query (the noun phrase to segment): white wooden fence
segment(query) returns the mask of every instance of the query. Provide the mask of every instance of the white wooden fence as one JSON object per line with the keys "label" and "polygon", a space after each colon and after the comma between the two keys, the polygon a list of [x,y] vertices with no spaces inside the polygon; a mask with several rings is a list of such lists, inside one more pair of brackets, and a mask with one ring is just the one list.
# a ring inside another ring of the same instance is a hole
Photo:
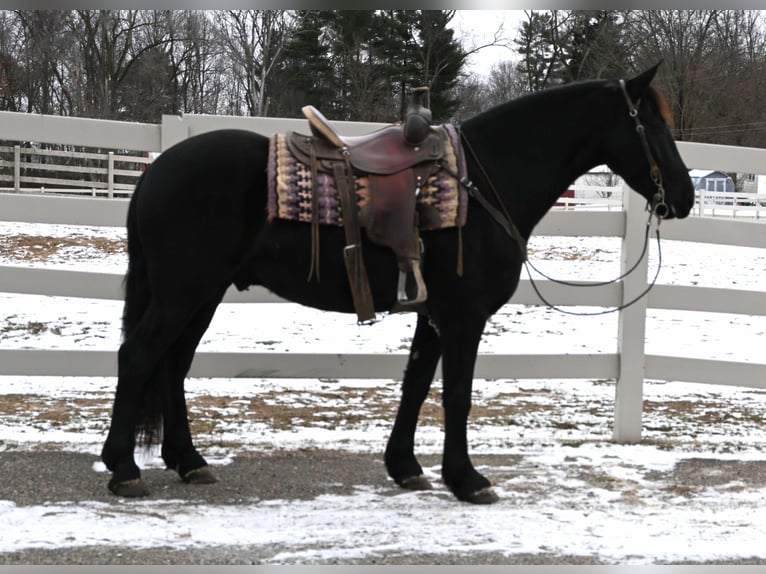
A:
{"label": "white wooden fence", "polygon": [[[142,170],[136,166],[144,167],[152,161],[151,157],[119,154],[109,151],[104,153],[92,152],[77,152],[58,149],[41,149],[18,145],[0,147],[0,189],[6,188],[15,192],[30,191],[74,194],[103,195],[114,197],[116,193],[126,195],[131,193]],[[2,159],[3,155],[13,159]],[[26,174],[32,170],[32,175]]]}
{"label": "white wooden fence", "polygon": [[[252,122],[253,118],[227,118],[191,115],[183,117],[165,116],[161,125],[145,124],[127,124],[144,128],[143,137],[126,138],[126,145],[142,145],[151,149],[136,152],[127,147],[103,152],[81,152],[40,149],[38,140],[29,140],[27,145],[0,146],[0,191],[116,197],[128,197],[146,165],[152,162],[158,152],[155,148],[159,144],[162,149],[183,138],[218,126],[237,126],[242,122]],[[694,212],[698,215],[750,218],[761,219],[766,212],[766,195],[754,193],[734,193],[699,190],[696,194]],[[569,191],[577,191],[578,197],[567,193],[555,204],[555,209],[573,209],[622,210],[622,185],[593,185],[585,182],[587,175],[571,185]],[[303,120],[275,120],[256,118],[254,126],[265,133],[278,130],[281,124],[292,130],[307,126]],[[363,133],[384,124],[337,122],[348,134]],[[32,125],[27,116],[20,118],[15,114],[0,111],[0,120],[7,120],[12,129]],[[102,138],[82,139],[78,133],[77,140],[103,147],[106,140]],[[54,122],[54,117],[47,117],[59,129],[64,129],[70,118],[60,118],[64,123]],[[44,142],[60,144],[73,139],[49,137]],[[92,131],[94,125],[86,123],[86,128]],[[31,176],[25,170],[35,172]]]}
{"label": "white wooden fence", "polygon": [[[647,309],[685,310],[754,315],[766,315],[766,292],[684,286],[657,285],[644,299],[620,313],[616,354],[481,354],[477,362],[477,378],[615,379],[616,383],[614,438],[622,442],[640,441],[644,383],[645,379],[719,384],[766,388],[766,364],[697,359],[645,354],[645,330]],[[267,134],[290,129],[307,130],[305,120],[289,119],[189,116],[165,116],[161,125],[124,123],[0,112],[0,132],[6,140],[31,141],[158,152],[188,136],[222,127],[239,127]],[[197,353],[189,376],[199,377],[401,378],[407,355],[256,353],[202,353]],[[645,221],[644,202],[637,195],[624,190],[624,211],[551,211],[534,231],[537,235],[622,237],[622,269],[638,259],[643,243]],[[12,194],[0,194],[0,219],[8,221],[117,226],[124,225],[127,200]],[[0,292],[111,299],[121,299],[121,275],[0,266]],[[0,349],[0,375],[113,376],[116,372],[116,351],[19,349]],[[685,220],[662,223],[664,239],[766,248],[766,227],[761,222],[692,216]],[[647,286],[646,262],[620,284],[588,289],[569,288],[543,281],[539,283],[554,304],[614,307],[632,299]],[[678,146],[688,166],[758,174],[766,165],[766,150],[684,143]],[[256,288],[245,292],[230,290],[224,301],[253,303],[280,301],[265,290]],[[511,303],[534,305],[541,304],[527,280],[523,280]],[[337,122],[339,129],[349,135],[365,133],[379,124]]]}

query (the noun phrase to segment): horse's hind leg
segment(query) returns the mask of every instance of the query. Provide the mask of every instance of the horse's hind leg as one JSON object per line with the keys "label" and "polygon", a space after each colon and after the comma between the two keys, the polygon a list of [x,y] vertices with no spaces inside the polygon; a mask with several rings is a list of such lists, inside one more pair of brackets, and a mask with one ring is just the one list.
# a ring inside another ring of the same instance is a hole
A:
{"label": "horse's hind leg", "polygon": [[143,496],[149,492],[140,479],[140,471],[135,461],[134,452],[136,441],[136,431],[145,405],[143,391],[146,384],[152,377],[154,370],[170,342],[161,337],[152,336],[156,331],[155,325],[162,323],[150,306],[144,314],[138,327],[124,339],[118,352],[118,379],[111,419],[110,429],[102,449],[101,457],[106,466],[113,474],[108,486],[113,493],[124,496]]}
{"label": "horse's hind leg", "polygon": [[427,489],[432,486],[423,475],[423,471],[414,454],[414,438],[420,410],[428,394],[441,353],[441,346],[438,335],[426,316],[419,315],[402,386],[402,396],[393,428],[387,444],[384,458],[388,473],[399,485],[405,488],[417,490]]}
{"label": "horse's hind leg", "polygon": [[118,352],[118,379],[109,432],[102,450],[102,460],[112,473],[108,488],[115,494],[128,497],[145,496],[149,492],[140,477],[140,472],[134,457],[137,429],[143,429],[145,443],[150,444],[158,439],[162,410],[162,372],[161,365],[173,343],[181,335],[194,312],[193,308],[183,305],[162,305],[154,301],[149,304],[137,326],[127,335]]}
{"label": "horse's hind leg", "polygon": [[174,344],[164,360],[161,376],[165,377],[162,385],[163,421],[163,437],[161,455],[167,467],[176,471],[185,482],[203,484],[215,482],[216,478],[209,469],[205,460],[194,447],[189,424],[184,388],[184,382],[192,362],[198,343],[207,329],[224,294],[225,289],[209,303],[201,308],[196,314],[184,332]]}

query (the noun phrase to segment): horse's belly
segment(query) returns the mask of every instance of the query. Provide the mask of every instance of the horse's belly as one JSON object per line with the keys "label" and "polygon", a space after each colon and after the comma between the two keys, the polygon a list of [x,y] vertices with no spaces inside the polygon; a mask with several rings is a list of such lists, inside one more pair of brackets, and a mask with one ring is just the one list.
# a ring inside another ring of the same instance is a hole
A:
{"label": "horse's belly", "polygon": [[[249,271],[257,283],[283,298],[297,303],[324,310],[351,313],[355,312],[344,260],[345,236],[341,228],[321,226],[318,240],[312,248],[311,225],[277,220],[265,225],[259,234]],[[398,276],[398,269],[393,251],[364,241],[362,250],[376,310],[380,312],[389,310],[395,302]],[[318,259],[312,257],[313,250],[318,250]]]}

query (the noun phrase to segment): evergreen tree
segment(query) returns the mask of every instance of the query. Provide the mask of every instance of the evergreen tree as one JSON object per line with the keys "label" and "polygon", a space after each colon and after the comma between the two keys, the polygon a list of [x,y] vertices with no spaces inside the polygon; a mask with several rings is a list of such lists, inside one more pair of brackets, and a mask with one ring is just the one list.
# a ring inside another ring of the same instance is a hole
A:
{"label": "evergreen tree", "polygon": [[447,26],[453,15],[452,11],[389,10],[385,11],[305,11],[300,13],[298,27],[284,51],[279,94],[286,100],[277,107],[283,115],[297,115],[302,105],[310,103],[319,108],[331,119],[366,121],[394,121],[402,119],[413,87],[428,86],[431,91],[431,105],[435,121],[447,120],[458,106],[455,88],[466,57],[461,45]]}
{"label": "evergreen tree", "polygon": [[558,11],[527,11],[528,20],[522,23],[520,34],[515,42],[521,57],[519,68],[529,91],[536,91],[561,82],[564,75],[563,68],[561,34]]}
{"label": "evergreen tree", "polygon": [[289,111],[288,115],[299,116],[301,106],[311,104],[320,109],[329,119],[348,120],[369,120],[374,107],[370,102],[380,91],[380,84],[385,83],[385,78],[381,76],[375,62],[370,39],[375,36],[375,17],[372,11],[303,11],[298,14],[298,24],[292,38],[285,47],[280,76],[282,87],[280,97],[286,100],[279,105],[280,112]]}
{"label": "evergreen tree", "polygon": [[616,76],[623,72],[623,64],[627,59],[625,53],[617,11],[611,10],[579,10],[574,12],[571,31],[569,35],[570,41],[564,49],[565,67],[564,72],[566,81]]}
{"label": "evergreen tree", "polygon": [[344,119],[352,120],[383,121],[392,119],[391,91],[386,62],[381,57],[376,47],[377,39],[389,34],[379,13],[372,11],[357,11],[342,10],[336,12],[335,25],[331,49],[335,56],[337,77],[340,81],[339,99],[343,106]]}
{"label": "evergreen tree", "polygon": [[430,107],[435,121],[448,121],[460,105],[455,91],[462,70],[466,62],[467,54],[459,41],[455,39],[453,30],[448,26],[454,15],[454,11],[424,10],[417,12],[415,27],[421,59],[420,79],[421,85],[430,87]]}
{"label": "evergreen tree", "polygon": [[420,54],[413,32],[417,15],[415,10],[392,10],[379,12],[377,28],[381,31],[376,40],[372,44],[378,58],[384,66],[384,71],[391,96],[391,113],[394,118],[400,120],[404,118],[408,101],[412,88],[420,85]]}
{"label": "evergreen tree", "polygon": [[275,71],[272,86],[273,90],[269,110],[272,115],[286,117],[301,117],[301,107],[310,104],[324,110],[329,110],[337,90],[334,71],[327,46],[324,44],[323,35],[329,15],[327,11],[308,11],[304,10],[297,13],[297,23],[290,39],[286,42],[280,67]]}
{"label": "evergreen tree", "polygon": [[521,32],[516,42],[521,59],[519,70],[525,78],[528,90],[532,91],[567,82],[603,77],[612,77],[624,73],[625,64],[629,61],[623,30],[621,13],[613,10],[586,10],[558,11],[554,10],[527,12],[528,20],[522,24]]}

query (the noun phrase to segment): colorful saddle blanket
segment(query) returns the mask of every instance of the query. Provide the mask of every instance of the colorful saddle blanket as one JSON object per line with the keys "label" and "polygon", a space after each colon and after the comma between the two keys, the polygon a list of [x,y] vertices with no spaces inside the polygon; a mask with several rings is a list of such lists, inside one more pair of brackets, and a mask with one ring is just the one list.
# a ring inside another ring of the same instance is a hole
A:
{"label": "colorful saddle blanket", "polygon": [[[416,206],[420,230],[431,230],[464,225],[467,213],[467,191],[451,173],[464,177],[466,173],[465,160],[457,131],[452,125],[445,125],[448,136],[443,162],[450,170],[435,169],[420,190],[416,198]],[[287,144],[287,137],[283,134],[275,134],[270,139],[268,166],[268,220],[278,218],[309,223],[312,219],[312,195],[314,186],[311,166],[301,162],[292,154]],[[319,224],[343,226],[339,194],[332,174],[318,172],[316,186]],[[355,178],[357,200],[361,211],[370,201],[369,178],[363,175]]]}

